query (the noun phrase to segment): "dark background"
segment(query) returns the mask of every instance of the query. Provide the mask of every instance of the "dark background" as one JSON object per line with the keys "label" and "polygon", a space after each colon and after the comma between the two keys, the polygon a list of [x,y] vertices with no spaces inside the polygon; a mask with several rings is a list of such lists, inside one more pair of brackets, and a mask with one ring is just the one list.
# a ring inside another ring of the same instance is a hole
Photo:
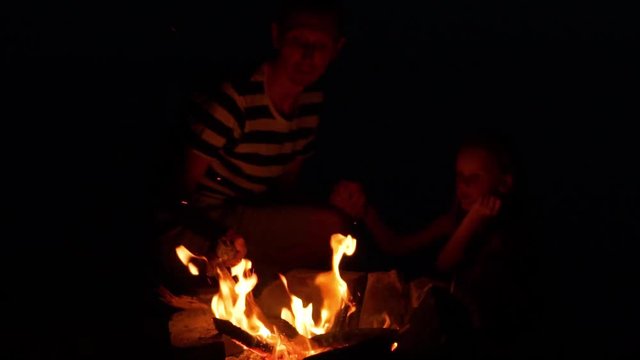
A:
{"label": "dark background", "polygon": [[[363,178],[390,223],[400,230],[411,230],[449,206],[453,151],[459,135],[479,129],[499,129],[515,141],[523,160],[532,237],[536,244],[537,267],[529,281],[536,290],[536,329],[531,333],[532,352],[550,355],[625,354],[637,351],[637,270],[638,210],[637,131],[637,59],[633,51],[639,42],[631,10],[615,3],[504,1],[346,2],[352,16],[348,45],[328,76],[328,104],[320,168],[333,172],[320,180],[328,182],[338,174]],[[150,266],[157,211],[173,201],[184,124],[180,108],[191,90],[211,87],[227,74],[256,65],[269,53],[269,5],[264,0],[201,4],[182,2],[142,6],[109,2],[25,4],[3,9],[3,93],[2,140],[5,218],[2,257],[2,352],[19,353],[32,358],[82,357],[88,358],[142,354],[159,357],[167,350],[163,319],[152,292],[155,278]]]}

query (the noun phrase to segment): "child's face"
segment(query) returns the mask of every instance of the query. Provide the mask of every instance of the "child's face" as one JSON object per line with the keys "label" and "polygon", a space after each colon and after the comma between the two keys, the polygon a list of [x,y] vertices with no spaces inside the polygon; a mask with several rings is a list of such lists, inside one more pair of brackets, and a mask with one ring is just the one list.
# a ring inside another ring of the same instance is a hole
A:
{"label": "child's face", "polygon": [[463,210],[468,211],[482,197],[488,195],[495,195],[500,189],[501,184],[504,179],[493,156],[485,150],[473,148],[461,150],[458,155],[456,165],[456,192],[457,198]]}

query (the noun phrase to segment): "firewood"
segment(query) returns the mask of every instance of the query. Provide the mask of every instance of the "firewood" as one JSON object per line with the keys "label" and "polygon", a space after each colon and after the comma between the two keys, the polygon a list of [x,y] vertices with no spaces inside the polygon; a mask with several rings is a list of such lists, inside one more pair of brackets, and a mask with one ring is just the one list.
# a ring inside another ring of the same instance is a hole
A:
{"label": "firewood", "polygon": [[276,319],[271,317],[268,322],[273,325],[277,330],[281,334],[290,339],[294,339],[301,336],[295,327],[284,320],[280,318]]}
{"label": "firewood", "polygon": [[380,342],[389,343],[389,345],[397,339],[398,335],[398,331],[394,329],[388,329],[377,328],[373,329],[353,329],[341,331],[330,332],[325,334],[317,335],[311,338],[312,342],[321,347],[338,347],[349,346],[364,342]]}
{"label": "firewood", "polygon": [[226,320],[219,319],[214,317],[213,322],[216,329],[221,333],[249,348],[257,352],[266,354],[270,354],[274,351],[272,346],[262,341]]}

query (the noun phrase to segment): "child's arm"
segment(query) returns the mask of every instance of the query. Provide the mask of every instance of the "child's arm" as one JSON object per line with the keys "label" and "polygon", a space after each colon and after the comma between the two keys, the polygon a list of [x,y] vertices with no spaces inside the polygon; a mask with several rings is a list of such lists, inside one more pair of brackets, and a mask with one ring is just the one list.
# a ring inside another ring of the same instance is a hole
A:
{"label": "child's arm", "polygon": [[431,246],[436,240],[448,237],[455,229],[455,219],[453,213],[443,215],[419,232],[408,235],[400,235],[387,226],[374,208],[367,204],[366,197],[360,184],[352,181],[342,181],[335,187],[331,197],[331,203],[339,209],[353,218],[361,220],[367,228],[382,251],[393,256],[403,256],[425,247]]}
{"label": "child's arm", "polygon": [[458,227],[439,255],[436,262],[436,269],[441,272],[449,272],[455,269],[464,259],[465,251],[471,240],[478,231],[486,222],[486,220],[496,215],[500,209],[501,203],[500,199],[492,196],[488,196],[481,199],[474,205]]}
{"label": "child's arm", "polygon": [[400,256],[407,255],[417,250],[430,246],[437,240],[447,236],[454,230],[454,218],[453,214],[446,214],[441,216],[431,223],[425,228],[416,233],[405,235],[399,235],[387,226],[382,220],[375,209],[368,209],[363,218],[364,223],[371,233],[381,250],[390,255],[395,256]]}

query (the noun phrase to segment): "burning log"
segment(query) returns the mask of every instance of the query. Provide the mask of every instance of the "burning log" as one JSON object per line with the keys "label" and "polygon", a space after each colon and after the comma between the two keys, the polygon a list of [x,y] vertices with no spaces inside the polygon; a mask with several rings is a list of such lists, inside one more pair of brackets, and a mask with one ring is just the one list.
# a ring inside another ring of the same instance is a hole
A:
{"label": "burning log", "polygon": [[397,345],[396,341],[399,335],[397,330],[389,329],[356,329],[352,330],[340,331],[315,336],[311,340],[319,346],[331,349],[305,358],[307,360],[373,358],[378,359],[383,358],[394,350]]}
{"label": "burning log", "polygon": [[288,322],[280,318],[276,319],[269,319],[269,322],[276,328],[278,332],[286,337],[291,340],[301,336],[298,332],[295,327]]}
{"label": "burning log", "polygon": [[250,334],[238,327],[234,325],[229,321],[220,319],[214,317],[213,322],[215,327],[220,333],[225,335],[250,349],[265,355],[273,352],[273,346],[262,341],[256,337]]}
{"label": "burning log", "polygon": [[325,334],[317,335],[311,338],[314,343],[321,347],[327,347],[334,348],[348,346],[366,342],[380,342],[391,344],[396,341],[399,335],[398,331],[394,329],[388,329],[377,328],[373,329],[355,329],[342,331],[330,332]]}

